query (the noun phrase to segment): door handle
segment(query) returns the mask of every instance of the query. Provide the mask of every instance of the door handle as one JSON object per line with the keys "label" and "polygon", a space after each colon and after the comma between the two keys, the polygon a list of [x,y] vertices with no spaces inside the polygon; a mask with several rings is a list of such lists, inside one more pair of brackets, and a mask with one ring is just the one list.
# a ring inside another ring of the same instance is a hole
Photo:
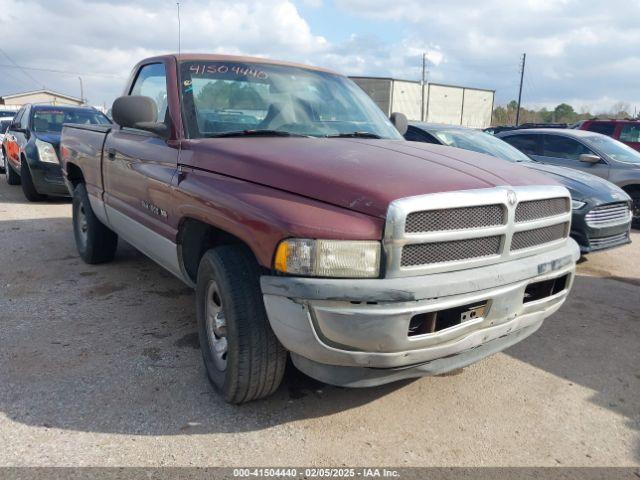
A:
{"label": "door handle", "polygon": [[108,159],[113,160],[115,160],[116,154],[116,150],[113,148],[109,148],[107,151],[107,153]]}

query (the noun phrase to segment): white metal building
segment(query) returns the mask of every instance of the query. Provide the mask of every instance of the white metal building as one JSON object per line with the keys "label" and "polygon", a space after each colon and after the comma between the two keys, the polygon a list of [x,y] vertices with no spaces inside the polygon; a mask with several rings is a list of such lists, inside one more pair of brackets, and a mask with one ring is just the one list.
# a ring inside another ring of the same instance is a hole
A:
{"label": "white metal building", "polygon": [[82,99],[53,91],[44,89],[0,96],[0,104],[4,109],[8,109],[11,107],[18,109],[23,105],[33,103],[57,105],[69,105],[73,106],[82,105],[83,103]]}
{"label": "white metal building", "polygon": [[349,77],[368,94],[387,116],[394,112],[400,112],[405,114],[409,120],[460,125],[475,128],[485,128],[491,125],[495,90],[432,83],[424,85],[424,97],[422,92],[420,82],[378,77]]}

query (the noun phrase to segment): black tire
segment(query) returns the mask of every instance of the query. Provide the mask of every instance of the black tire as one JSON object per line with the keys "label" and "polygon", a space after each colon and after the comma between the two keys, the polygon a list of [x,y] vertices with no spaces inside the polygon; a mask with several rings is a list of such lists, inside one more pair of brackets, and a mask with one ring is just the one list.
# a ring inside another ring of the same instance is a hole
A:
{"label": "black tire", "polygon": [[[287,353],[276,337],[269,324],[259,284],[260,268],[250,250],[244,246],[231,245],[217,247],[206,252],[199,265],[196,292],[198,330],[202,354],[209,379],[215,388],[228,403],[239,404],[269,396],[280,386],[285,370]],[[225,337],[226,353],[217,359],[210,338],[213,334],[207,321],[207,314],[210,310],[207,304],[210,297],[215,305],[215,297],[226,326],[215,334],[216,342]],[[223,369],[220,365],[221,358],[225,364]]]}
{"label": "black tire", "polygon": [[79,183],[75,188],[73,193],[72,210],[74,235],[78,252],[83,260],[89,264],[95,264],[108,262],[113,260],[117,248],[118,236],[111,230],[99,221],[92,209],[84,183]]}
{"label": "black tire", "polygon": [[14,170],[9,163],[5,155],[4,160],[5,172],[5,176],[6,180],[9,185],[20,185],[21,181],[20,177]]}
{"label": "black tire", "polygon": [[640,229],[640,188],[636,188],[630,189],[627,192],[632,199],[632,213],[633,211],[632,227],[635,229]]}
{"label": "black tire", "polygon": [[36,202],[44,200],[46,196],[41,194],[36,190],[27,162],[23,160],[21,164],[21,170],[20,174],[22,190],[26,199],[32,202]]}

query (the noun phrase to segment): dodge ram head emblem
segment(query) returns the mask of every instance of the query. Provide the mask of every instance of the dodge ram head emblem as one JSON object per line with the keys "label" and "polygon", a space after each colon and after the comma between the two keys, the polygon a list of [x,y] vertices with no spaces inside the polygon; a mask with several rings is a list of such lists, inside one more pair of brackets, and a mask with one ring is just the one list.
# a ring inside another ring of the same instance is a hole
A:
{"label": "dodge ram head emblem", "polygon": [[515,205],[517,201],[517,197],[515,192],[511,190],[510,189],[507,193],[507,197],[508,203],[510,206],[514,206]]}

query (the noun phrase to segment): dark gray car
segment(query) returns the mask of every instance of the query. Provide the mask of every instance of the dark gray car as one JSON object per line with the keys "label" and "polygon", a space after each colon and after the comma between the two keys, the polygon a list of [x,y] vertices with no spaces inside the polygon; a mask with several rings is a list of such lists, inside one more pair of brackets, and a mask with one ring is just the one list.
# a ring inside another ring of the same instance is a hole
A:
{"label": "dark gray car", "polygon": [[624,144],[607,136],[597,133],[588,131],[568,129],[530,129],[528,130],[517,130],[498,133],[497,136],[536,160],[543,163],[572,168],[604,178],[625,190],[633,200],[633,228],[640,228],[640,153]]}
{"label": "dark gray car", "polygon": [[406,140],[440,144],[479,152],[512,162],[522,163],[522,165],[550,176],[567,188],[571,192],[572,202],[572,213],[571,236],[580,245],[581,251],[585,253],[612,248],[629,243],[629,204],[630,200],[626,193],[613,184],[600,178],[571,169],[550,165],[546,165],[531,159],[525,154],[493,135],[465,127],[424,123],[411,123],[405,135]]}

